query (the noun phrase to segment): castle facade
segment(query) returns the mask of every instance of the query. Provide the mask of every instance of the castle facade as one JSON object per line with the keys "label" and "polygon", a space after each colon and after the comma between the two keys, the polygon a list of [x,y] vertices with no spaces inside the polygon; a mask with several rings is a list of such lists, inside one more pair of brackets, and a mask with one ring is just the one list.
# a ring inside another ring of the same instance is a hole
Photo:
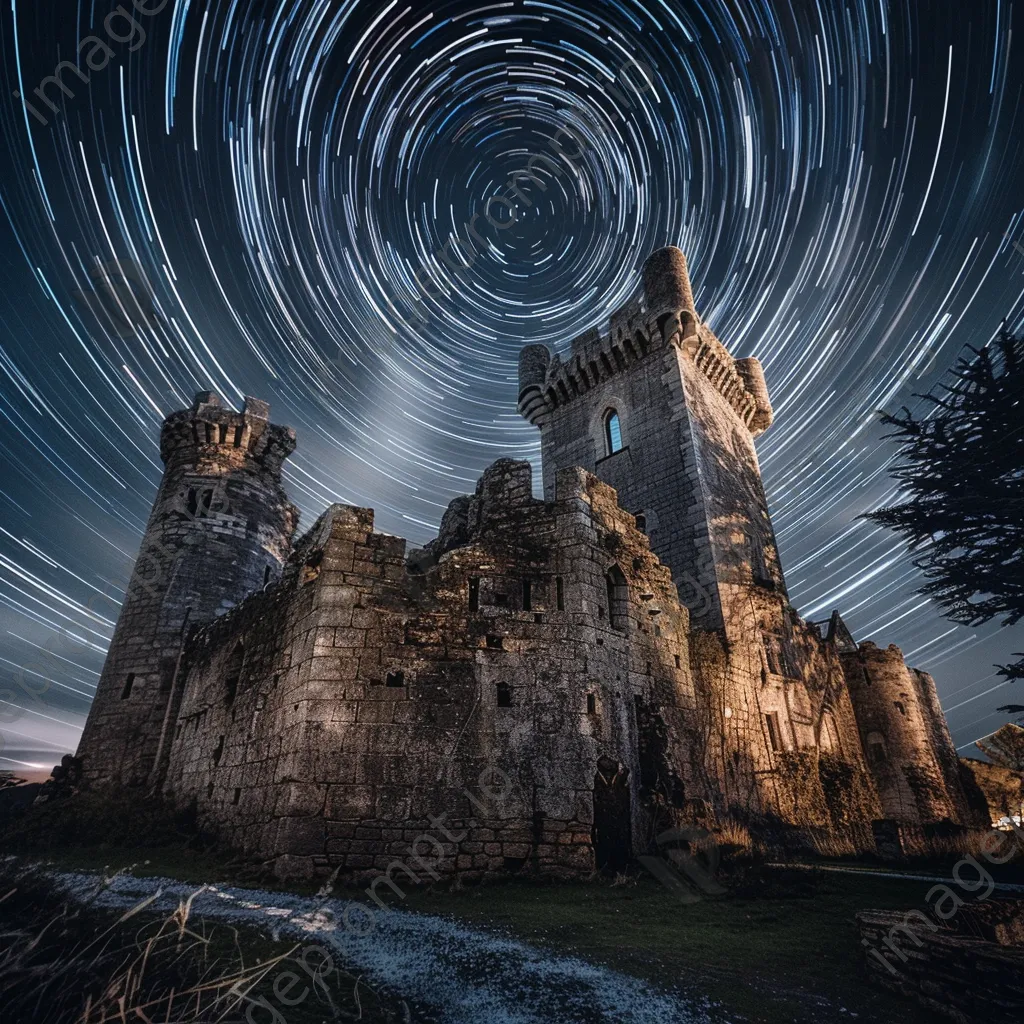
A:
{"label": "castle facade", "polygon": [[403,539],[375,532],[372,510],[333,504],[300,540],[293,540],[298,518],[281,485],[281,465],[296,445],[293,430],[271,425],[267,405],[249,398],[239,414],[208,392],[165,421],[160,442],[165,471],[79,750],[88,784],[131,786],[188,807],[229,845],[285,876],[331,871],[482,874],[523,869],[567,875],[622,868],[672,826],[829,853],[926,852],[934,838],[989,825],[988,807],[953,746],[931,676],[907,666],[899,649],[854,642],[837,611],[827,623],[805,622],[790,603],[753,443],[774,415],[759,361],[733,358],[696,313],[684,255],[669,247],[648,258],[637,298],[611,317],[609,328],[576,338],[564,358],[532,345],[521,354],[519,410],[541,432],[543,498],[534,497],[530,463],[501,460],[486,470],[473,494],[451,502],[433,542],[411,552]]}

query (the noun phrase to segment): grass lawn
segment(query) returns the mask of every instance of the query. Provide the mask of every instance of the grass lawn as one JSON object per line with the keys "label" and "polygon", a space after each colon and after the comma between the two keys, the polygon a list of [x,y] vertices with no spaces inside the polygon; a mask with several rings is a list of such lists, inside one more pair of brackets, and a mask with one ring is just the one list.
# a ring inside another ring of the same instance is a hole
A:
{"label": "grass lawn", "polygon": [[915,1005],[871,986],[867,981],[862,949],[853,923],[853,913],[864,908],[920,908],[930,884],[832,874],[767,871],[728,896],[695,904],[680,904],[653,879],[641,878],[624,885],[511,881],[455,891],[411,891],[403,904],[410,909],[449,915],[482,927],[504,929],[533,944],[556,948],[652,981],[708,996],[731,1015],[772,1024],[851,1020],[924,1024],[935,1019]]}

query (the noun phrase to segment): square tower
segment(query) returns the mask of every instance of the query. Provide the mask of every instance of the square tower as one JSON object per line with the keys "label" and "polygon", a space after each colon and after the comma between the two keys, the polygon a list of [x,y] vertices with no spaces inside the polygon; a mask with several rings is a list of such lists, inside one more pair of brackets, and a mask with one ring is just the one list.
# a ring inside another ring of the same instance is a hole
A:
{"label": "square tower", "polygon": [[696,314],[684,253],[672,246],[652,253],[643,268],[643,286],[636,298],[612,315],[607,333],[594,330],[575,339],[565,362],[542,345],[529,346],[520,354],[519,412],[541,430],[544,490],[550,501],[558,471],[575,465],[588,469],[617,490],[620,504],[634,514],[662,562],[668,565],[696,629],[721,629],[733,603],[757,595],[760,603],[789,605],[753,440],[771,424],[772,412],[760,362],[755,358],[735,359]]}

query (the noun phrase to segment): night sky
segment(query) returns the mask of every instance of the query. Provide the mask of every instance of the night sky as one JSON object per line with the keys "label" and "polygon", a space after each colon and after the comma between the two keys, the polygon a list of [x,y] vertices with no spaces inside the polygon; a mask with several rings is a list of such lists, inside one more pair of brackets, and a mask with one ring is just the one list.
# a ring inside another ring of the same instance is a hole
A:
{"label": "night sky", "polygon": [[[157,442],[161,418],[211,388],[236,407],[245,393],[270,400],[274,422],[295,426],[300,444],[285,473],[306,529],[330,501],[375,507],[377,528],[422,543],[434,534],[444,507],[498,457],[530,458],[539,487],[538,434],[515,414],[517,351],[528,341],[563,347],[630,297],[646,254],[676,243],[689,257],[699,311],[735,355],[762,359],[777,418],[758,446],[792,599],[806,619],[821,620],[839,606],[856,637],[900,644],[911,662],[935,674],[956,742],[965,747],[1002,724],[996,705],[1024,699],[992,669],[1024,647],[1024,630],[956,628],[914,592],[920,580],[899,538],[855,518],[893,497],[877,408],[894,409],[936,384],[965,344],[984,345],[1001,324],[1024,320],[1024,3],[860,0],[602,0],[472,3],[419,0],[137,0],[104,26],[113,0],[12,0],[0,10],[0,651],[0,769],[51,764],[75,748],[161,470]],[[56,113],[33,91],[63,60],[67,96],[45,87]],[[535,156],[536,177],[513,177]]]}

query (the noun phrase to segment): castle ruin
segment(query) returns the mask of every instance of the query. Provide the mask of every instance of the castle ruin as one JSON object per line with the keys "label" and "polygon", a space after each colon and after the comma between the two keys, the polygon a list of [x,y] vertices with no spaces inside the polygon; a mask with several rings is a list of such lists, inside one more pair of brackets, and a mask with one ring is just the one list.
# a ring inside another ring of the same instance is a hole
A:
{"label": "castle ruin", "polygon": [[89,785],[130,787],[188,807],[229,846],[285,875],[382,872],[486,874],[520,869],[565,876],[623,868],[671,826],[742,835],[774,847],[836,853],[921,853],[937,837],[990,825],[989,808],[953,746],[931,676],[907,666],[899,649],[854,642],[837,611],[825,624],[803,621],[789,600],[753,443],[774,416],[759,360],[734,358],[696,314],[684,254],[666,247],[646,260],[640,293],[600,331],[577,337],[563,358],[536,344],[521,354],[519,411],[540,430],[544,498],[534,497],[530,463],[501,459],[484,472],[473,495],[454,499],[427,548],[407,552],[405,540],[375,532],[372,510],[334,504],[295,542],[298,515],[280,484],[282,463],[296,446],[293,430],[270,425],[267,404],[249,398],[239,414],[208,392],[164,422],[160,449],[166,468],[78,753]]}

